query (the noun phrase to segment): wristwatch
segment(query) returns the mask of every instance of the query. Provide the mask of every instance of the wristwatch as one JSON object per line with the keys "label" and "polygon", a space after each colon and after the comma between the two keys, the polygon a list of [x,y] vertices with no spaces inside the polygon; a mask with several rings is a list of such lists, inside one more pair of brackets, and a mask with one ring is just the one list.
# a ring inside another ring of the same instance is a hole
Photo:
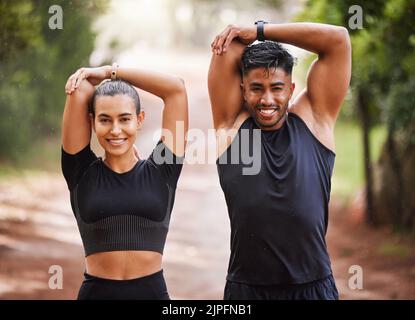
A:
{"label": "wristwatch", "polygon": [[257,40],[260,41],[265,41],[264,30],[264,24],[268,24],[269,22],[263,20],[259,20],[255,22],[255,24],[257,27]]}

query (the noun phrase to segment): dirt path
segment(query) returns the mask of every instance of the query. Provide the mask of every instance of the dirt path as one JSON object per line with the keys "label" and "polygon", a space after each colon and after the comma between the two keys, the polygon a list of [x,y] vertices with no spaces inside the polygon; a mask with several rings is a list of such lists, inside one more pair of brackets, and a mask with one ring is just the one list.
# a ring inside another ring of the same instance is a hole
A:
{"label": "dirt path", "polygon": [[[82,279],[84,264],[81,243],[68,201],[68,193],[60,175],[52,174],[39,174],[35,176],[16,178],[0,184],[0,299],[74,299]],[[178,192],[165,252],[164,267],[166,278],[172,298],[177,299],[221,299],[228,257],[229,227],[225,205],[214,167],[184,170]],[[382,244],[390,243],[411,248],[410,244],[384,230],[372,230],[360,225],[355,225],[342,216],[346,213],[333,203],[331,210],[331,222],[329,227],[328,242],[338,288],[343,299],[415,299],[415,254],[413,249],[407,254],[387,254],[379,252]],[[53,265],[60,265],[63,269],[64,278],[62,290],[53,290],[48,288],[49,267]],[[351,290],[348,286],[348,279],[353,275],[348,272],[351,265],[360,265],[363,269],[363,290]]]}
{"label": "dirt path", "polygon": [[[0,181],[0,299],[75,299],[80,285],[84,268],[83,252],[75,220],[71,211],[68,191],[62,176],[58,173],[33,173]],[[185,165],[180,179],[164,256],[164,267],[166,279],[172,299],[221,299],[224,286],[229,253],[229,225],[225,201],[219,183],[215,164],[206,165]],[[331,205],[328,244],[338,288],[343,299],[415,299],[415,259],[414,242],[406,241],[390,234],[384,230],[371,230],[359,224],[349,222],[348,212],[333,199]],[[205,132],[212,127],[207,95],[205,78],[209,57],[197,56],[192,59],[186,59],[187,67],[192,73],[184,75],[189,93],[191,128],[198,128]],[[161,103],[143,94],[142,101],[146,111],[146,121],[138,143],[142,156],[147,156],[154,144],[152,138],[153,132],[160,124]],[[357,264],[363,268],[363,290],[352,290],[348,288],[349,267]],[[53,290],[48,288],[49,267],[57,264],[63,268],[63,290]],[[210,151],[213,146],[207,142]]]}
{"label": "dirt path", "polygon": [[[338,288],[343,299],[415,299],[415,239],[394,234],[387,228],[373,229],[364,224],[362,217],[362,197],[360,193],[355,202],[347,208],[342,207],[335,199],[331,204],[331,220],[327,237],[327,241],[332,260],[333,268]],[[363,290],[352,290],[349,286],[349,280],[356,271],[353,266],[361,267],[363,274]]]}

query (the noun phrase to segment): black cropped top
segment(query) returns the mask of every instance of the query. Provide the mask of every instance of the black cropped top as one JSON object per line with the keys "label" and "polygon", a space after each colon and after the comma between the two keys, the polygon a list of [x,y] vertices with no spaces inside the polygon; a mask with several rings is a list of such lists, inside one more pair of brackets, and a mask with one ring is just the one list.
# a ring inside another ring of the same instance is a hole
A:
{"label": "black cropped top", "polygon": [[159,141],[149,158],[145,160],[139,160],[133,168],[127,172],[119,173],[112,170],[103,162],[102,158],[96,156],[88,144],[84,149],[73,155],[69,154],[62,149],[61,165],[64,176],[70,191],[71,206],[75,216],[83,243],[86,256],[99,252],[126,250],[142,250],[163,253],[166,238],[169,226],[171,212],[174,202],[176,185],[182,168],[183,158],[175,156],[163,142]]}

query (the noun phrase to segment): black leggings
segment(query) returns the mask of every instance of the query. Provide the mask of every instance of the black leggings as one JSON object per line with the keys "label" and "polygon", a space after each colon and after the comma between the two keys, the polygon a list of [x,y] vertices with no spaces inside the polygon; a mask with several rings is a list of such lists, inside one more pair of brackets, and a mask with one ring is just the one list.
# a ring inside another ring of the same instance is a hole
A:
{"label": "black leggings", "polygon": [[84,280],[80,288],[78,295],[78,300],[170,300],[167,290],[166,284],[163,275],[163,270],[150,275],[138,278],[126,280],[114,280],[101,278],[84,273]]}

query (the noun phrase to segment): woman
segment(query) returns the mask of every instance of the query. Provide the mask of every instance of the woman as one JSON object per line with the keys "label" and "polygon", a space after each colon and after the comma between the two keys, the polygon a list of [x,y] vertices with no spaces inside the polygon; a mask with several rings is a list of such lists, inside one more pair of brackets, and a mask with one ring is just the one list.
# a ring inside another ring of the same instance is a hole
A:
{"label": "woman", "polygon": [[[81,68],[69,77],[65,88],[67,95],[62,124],[62,170],[70,191],[71,203],[78,225],[85,250],[86,268],[83,281],[77,299],[169,299],[161,265],[163,250],[174,200],[176,185],[181,171],[185,148],[185,140],[188,124],[187,94],[182,80],[172,76],[129,68],[120,68],[115,64],[96,68]],[[133,146],[144,119],[144,112],[140,110],[140,100],[134,86],[157,96],[164,101],[162,121],[163,136],[147,160],[139,159]],[[92,128],[105,152],[104,159],[97,157],[90,148],[91,132]],[[101,83],[95,91],[93,86]]]}

